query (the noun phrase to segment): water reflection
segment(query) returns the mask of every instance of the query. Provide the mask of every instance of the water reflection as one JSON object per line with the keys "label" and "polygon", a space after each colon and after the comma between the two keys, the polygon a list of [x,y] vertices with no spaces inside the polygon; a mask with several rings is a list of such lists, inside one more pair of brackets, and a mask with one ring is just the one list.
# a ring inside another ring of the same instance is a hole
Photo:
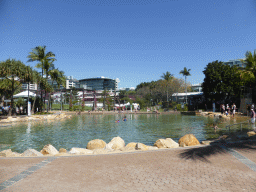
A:
{"label": "water reflection", "polygon": [[[56,121],[30,122],[17,125],[7,129],[0,129],[0,151],[6,149],[6,144],[10,144],[13,151],[22,152],[29,148],[33,148],[40,151],[43,147],[45,145],[50,143],[58,149],[61,148],[71,149],[73,147],[81,147],[86,148],[88,141],[95,139],[101,139],[108,143],[113,137],[119,136],[124,139],[125,143],[134,142],[140,142],[149,145],[153,145],[156,140],[162,138],[171,138],[177,141],[186,134],[192,133],[201,141],[207,139],[219,137],[220,135],[225,133],[225,129],[222,129],[215,132],[212,125],[217,122],[218,127],[222,128],[231,123],[233,123],[233,119],[228,121],[219,119],[208,118],[199,116],[184,116],[177,114],[167,115],[145,114],[124,114],[104,115],[105,114],[89,115],[85,115],[73,116],[72,118],[62,121]],[[127,115],[127,121],[122,121],[123,115]],[[114,122],[119,119],[119,123]],[[237,120],[241,122],[245,120]]]}
{"label": "water reflection", "polygon": [[28,122],[27,128],[26,132],[28,135],[29,136],[31,129],[31,122]]}

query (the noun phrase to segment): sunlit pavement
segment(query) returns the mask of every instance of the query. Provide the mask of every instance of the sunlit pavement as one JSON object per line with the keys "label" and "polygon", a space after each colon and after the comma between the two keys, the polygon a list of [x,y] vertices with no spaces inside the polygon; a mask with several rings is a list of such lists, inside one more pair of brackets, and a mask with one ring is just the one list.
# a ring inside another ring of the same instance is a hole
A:
{"label": "sunlit pavement", "polygon": [[[228,191],[232,192],[237,191],[256,191],[256,172],[251,169],[237,158],[225,150],[217,146],[208,146],[206,147],[200,147],[172,149],[132,153],[88,156],[65,157],[23,158],[0,158],[0,186],[3,191],[100,191],[215,191]],[[255,149],[241,149],[235,151],[255,162]]]}

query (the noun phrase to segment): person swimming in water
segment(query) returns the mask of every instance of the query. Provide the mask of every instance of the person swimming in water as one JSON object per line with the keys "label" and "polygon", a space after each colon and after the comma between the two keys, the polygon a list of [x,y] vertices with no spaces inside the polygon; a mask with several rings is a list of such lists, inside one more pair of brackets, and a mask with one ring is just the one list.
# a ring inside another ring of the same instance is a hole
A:
{"label": "person swimming in water", "polygon": [[126,116],[124,116],[123,121],[127,121]]}
{"label": "person swimming in water", "polygon": [[119,120],[116,120],[115,123],[119,123]]}

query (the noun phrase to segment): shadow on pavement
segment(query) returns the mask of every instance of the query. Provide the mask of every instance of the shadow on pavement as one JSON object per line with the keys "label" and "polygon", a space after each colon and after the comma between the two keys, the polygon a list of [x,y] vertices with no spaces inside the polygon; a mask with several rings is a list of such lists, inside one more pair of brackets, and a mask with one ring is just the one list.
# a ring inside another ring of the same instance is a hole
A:
{"label": "shadow on pavement", "polygon": [[193,161],[199,160],[205,162],[212,163],[207,159],[211,156],[228,153],[229,152],[219,146],[222,145],[228,148],[236,150],[237,149],[238,149],[246,151],[256,152],[256,141],[243,141],[245,142],[227,144],[225,143],[221,143],[217,144],[215,143],[205,147],[201,147],[188,149],[183,152],[179,154],[179,157],[186,160],[195,160]]}

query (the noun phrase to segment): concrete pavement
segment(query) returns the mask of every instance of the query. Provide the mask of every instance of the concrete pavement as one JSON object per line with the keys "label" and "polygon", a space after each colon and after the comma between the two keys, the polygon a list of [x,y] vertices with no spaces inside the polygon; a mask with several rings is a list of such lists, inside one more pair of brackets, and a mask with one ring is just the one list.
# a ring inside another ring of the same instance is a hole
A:
{"label": "concrete pavement", "polygon": [[[197,147],[170,149],[163,149],[155,151],[102,155],[98,155],[66,157],[21,158],[0,158],[0,186],[3,192],[10,191],[73,191],[169,191],[214,191],[229,192],[256,191],[256,172],[251,169],[236,157],[225,150],[218,146],[208,146],[204,147]],[[256,157],[254,147],[245,149],[241,146],[236,152],[256,163]]]}

